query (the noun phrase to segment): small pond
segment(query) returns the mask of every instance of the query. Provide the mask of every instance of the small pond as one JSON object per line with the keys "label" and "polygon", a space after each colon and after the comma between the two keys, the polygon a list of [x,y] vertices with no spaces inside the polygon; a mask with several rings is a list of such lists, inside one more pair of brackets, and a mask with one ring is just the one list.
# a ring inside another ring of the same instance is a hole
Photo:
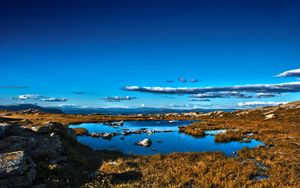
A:
{"label": "small pond", "polygon": [[[250,142],[242,142],[218,143],[214,141],[215,132],[207,132],[207,135],[203,137],[197,138],[178,131],[178,126],[186,126],[192,123],[194,121],[126,121],[123,125],[114,127],[98,123],[84,123],[77,125],[69,125],[70,128],[86,128],[90,134],[94,132],[99,133],[121,133],[125,131],[131,131],[147,129],[147,130],[172,131],[174,132],[157,132],[150,135],[146,133],[138,134],[133,134],[125,136],[121,134],[113,137],[110,139],[96,138],[88,136],[78,136],[77,138],[79,142],[90,147],[95,150],[106,150],[119,151],[127,154],[150,155],[161,153],[162,154],[166,154],[176,152],[205,152],[220,151],[230,156],[234,155],[233,153],[245,147],[252,148],[257,147],[263,143],[252,138]],[[135,143],[146,138],[152,140],[152,145],[149,147],[136,146]]]}

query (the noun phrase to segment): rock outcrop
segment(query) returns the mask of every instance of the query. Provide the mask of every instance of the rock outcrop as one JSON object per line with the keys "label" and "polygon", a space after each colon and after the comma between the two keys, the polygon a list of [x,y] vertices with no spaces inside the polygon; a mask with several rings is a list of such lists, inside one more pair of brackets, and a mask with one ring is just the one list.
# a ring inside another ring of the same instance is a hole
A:
{"label": "rock outcrop", "polygon": [[31,187],[35,181],[36,173],[36,166],[40,167],[44,166],[53,165],[59,168],[68,165],[65,149],[62,142],[62,138],[67,139],[75,140],[76,136],[73,131],[73,130],[59,123],[52,122],[48,122],[42,125],[34,127],[15,125],[1,124],[0,131],[0,183],[0,187]]}
{"label": "rock outcrop", "polygon": [[29,157],[25,157],[25,155],[24,151],[15,151],[17,152],[13,152],[0,154],[0,183],[1,187],[27,187],[31,186],[36,176],[35,165]]}

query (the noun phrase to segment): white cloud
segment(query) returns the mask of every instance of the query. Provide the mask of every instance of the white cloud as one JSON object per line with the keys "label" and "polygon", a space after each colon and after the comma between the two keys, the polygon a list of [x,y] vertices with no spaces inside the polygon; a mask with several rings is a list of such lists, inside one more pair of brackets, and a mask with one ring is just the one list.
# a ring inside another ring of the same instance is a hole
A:
{"label": "white cloud", "polygon": [[188,101],[201,102],[207,102],[212,101],[210,99],[200,98],[201,99],[196,98],[194,99],[192,99]]}
{"label": "white cloud", "polygon": [[19,95],[16,99],[22,100],[26,100],[30,99],[35,100],[39,99],[40,96],[38,95],[29,94],[25,94],[23,95]]}
{"label": "white cloud", "polygon": [[279,96],[283,96],[282,95],[275,93],[257,93],[256,96],[256,98],[270,98]]}
{"label": "white cloud", "polygon": [[189,80],[191,81],[190,82],[194,83],[199,82],[199,80],[194,78],[193,78]]}
{"label": "white cloud", "polygon": [[241,85],[232,86],[216,87],[196,87],[192,88],[182,87],[177,88],[171,87],[149,87],[131,86],[127,86],[123,88],[124,90],[150,93],[165,94],[197,94],[213,92],[239,92],[260,93],[277,93],[296,92],[300,92],[300,82],[287,82],[289,83],[271,84],[263,84]]}
{"label": "white cloud", "polygon": [[252,96],[244,93],[234,91],[232,92],[225,91],[227,92],[209,92],[205,93],[195,94],[190,97],[195,98],[229,98],[233,97],[238,98],[252,98]]}
{"label": "white cloud", "polygon": [[65,102],[68,100],[65,98],[55,98],[51,97],[53,98],[42,98],[41,101],[50,102]]}
{"label": "white cloud", "polygon": [[119,96],[115,96],[113,97],[107,97],[101,98],[98,100],[103,100],[107,102],[116,102],[127,101],[137,99],[137,97],[125,96],[126,97]]}
{"label": "white cloud", "polygon": [[22,94],[24,95],[20,95],[16,97],[11,97],[11,99],[20,100],[33,100],[45,102],[65,102],[68,100],[65,98],[57,98],[44,96],[33,94]]}
{"label": "white cloud", "polygon": [[257,101],[254,101],[250,102],[241,102],[237,104],[240,107],[250,107],[265,106],[276,106],[281,104],[285,104],[288,102],[265,102]]}
{"label": "white cloud", "polygon": [[300,77],[300,68],[298,69],[297,69],[286,71],[277,75],[276,77]]}
{"label": "white cloud", "polygon": [[187,82],[187,81],[184,77],[180,77],[179,79],[178,77],[178,81],[183,82]]}

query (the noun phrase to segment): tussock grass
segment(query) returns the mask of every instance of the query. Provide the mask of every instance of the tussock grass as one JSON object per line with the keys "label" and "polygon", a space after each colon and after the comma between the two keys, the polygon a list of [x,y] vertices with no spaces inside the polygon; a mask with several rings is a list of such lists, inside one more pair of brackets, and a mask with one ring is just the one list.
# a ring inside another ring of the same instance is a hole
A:
{"label": "tussock grass", "polygon": [[238,141],[242,141],[244,137],[242,133],[238,131],[228,130],[227,129],[226,133],[218,133],[215,137],[215,141],[218,142],[225,142]]}

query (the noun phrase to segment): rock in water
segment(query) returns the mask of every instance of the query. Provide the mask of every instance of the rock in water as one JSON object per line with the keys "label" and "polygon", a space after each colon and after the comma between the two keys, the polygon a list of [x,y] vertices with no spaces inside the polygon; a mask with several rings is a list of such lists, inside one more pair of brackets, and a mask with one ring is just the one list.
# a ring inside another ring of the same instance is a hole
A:
{"label": "rock in water", "polygon": [[111,139],[113,135],[110,133],[104,133],[102,136],[102,138],[107,139]]}
{"label": "rock in water", "polygon": [[148,147],[152,145],[152,143],[150,139],[145,139],[143,140],[142,140],[136,143],[136,145],[146,147]]}

